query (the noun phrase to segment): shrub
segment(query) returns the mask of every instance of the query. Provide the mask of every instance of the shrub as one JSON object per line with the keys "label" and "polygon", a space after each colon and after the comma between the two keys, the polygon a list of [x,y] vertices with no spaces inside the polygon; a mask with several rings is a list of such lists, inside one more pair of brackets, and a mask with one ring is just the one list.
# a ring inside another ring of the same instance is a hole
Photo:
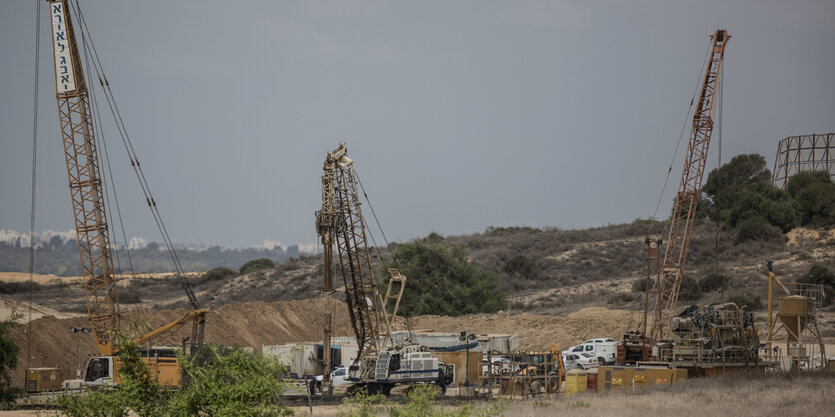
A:
{"label": "shrub", "polygon": [[749,292],[741,293],[734,294],[728,297],[728,301],[736,304],[741,307],[743,306],[747,306],[752,309],[758,309],[762,308],[762,304],[760,296]]}
{"label": "shrub", "polygon": [[782,235],[780,229],[772,225],[762,217],[758,216],[754,216],[746,219],[737,226],[734,241],[736,245],[748,241],[768,241],[780,239]]}
{"label": "shrub", "polygon": [[827,226],[835,224],[835,184],[831,183],[819,183],[810,185],[799,192],[795,200],[798,210],[801,224],[813,226]]}
{"label": "shrub", "polygon": [[645,292],[647,289],[647,280],[645,277],[641,277],[634,281],[633,285],[632,286],[632,291],[635,292]]}
{"label": "shrub", "polygon": [[618,293],[611,296],[608,300],[608,304],[624,304],[629,303],[635,300],[631,294],[627,293]]}
{"label": "shrub", "polygon": [[830,305],[835,294],[835,274],[822,265],[813,265],[806,274],[798,279],[797,282],[801,283],[818,284],[824,286],[824,292],[828,295],[824,300],[824,305]]}
{"label": "shrub", "polygon": [[721,273],[717,272],[711,272],[699,280],[698,284],[700,289],[704,292],[723,291],[727,289],[729,285],[729,278],[725,275]]}
{"label": "shrub", "polygon": [[497,274],[482,269],[468,261],[468,254],[461,248],[450,249],[446,246],[424,244],[419,241],[395,245],[395,255],[399,263],[388,262],[383,265],[383,269],[378,272],[378,285],[384,289],[388,276],[384,268],[398,267],[407,278],[407,282],[400,305],[400,313],[407,316],[429,314],[457,316],[482,312],[491,313],[507,308],[507,300],[499,288],[499,280]]}
{"label": "shrub", "polygon": [[217,267],[209,270],[201,276],[200,281],[205,282],[220,280],[224,280],[231,277],[236,276],[237,272],[229,268],[223,267]]}
{"label": "shrub", "polygon": [[702,297],[702,292],[697,283],[694,279],[687,276],[682,277],[681,285],[679,291],[679,299],[685,301],[693,301],[697,300]]}
{"label": "shrub", "polygon": [[258,270],[270,268],[274,268],[276,264],[272,260],[265,258],[259,258],[247,262],[240,267],[239,272],[242,275],[250,273]]}
{"label": "shrub", "polygon": [[135,303],[142,303],[141,297],[138,293],[130,289],[126,289],[118,292],[118,298],[120,303],[130,304]]}
{"label": "shrub", "polygon": [[527,278],[532,278],[535,274],[535,264],[533,260],[524,255],[515,255],[502,265],[502,271],[512,275],[518,275]]}
{"label": "shrub", "polygon": [[17,367],[19,353],[20,349],[10,333],[13,328],[19,325],[20,320],[23,318],[23,314],[18,312],[13,311],[8,318],[0,322],[0,404],[5,408],[14,404],[15,400],[23,391],[19,388],[12,387],[12,381],[10,372]]}
{"label": "shrub", "polygon": [[9,294],[7,295],[23,293],[30,291],[35,291],[39,289],[39,284],[31,281],[26,281],[22,282],[0,282],[0,294]]}

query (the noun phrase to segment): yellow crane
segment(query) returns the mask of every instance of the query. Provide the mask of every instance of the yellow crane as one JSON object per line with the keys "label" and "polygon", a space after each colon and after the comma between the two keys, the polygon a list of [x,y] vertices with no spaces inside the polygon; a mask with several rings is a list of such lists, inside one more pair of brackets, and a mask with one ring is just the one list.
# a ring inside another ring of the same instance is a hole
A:
{"label": "yellow crane", "polygon": [[[84,379],[89,385],[106,385],[118,382],[118,352],[114,345],[114,333],[120,329],[120,313],[103,192],[102,172],[97,150],[88,88],[82,66],[69,6],[68,0],[48,0],[51,26],[57,101],[78,245],[89,321],[101,356],[90,359]],[[192,322],[192,345],[202,344],[207,309],[200,309],[191,289],[186,285],[187,293],[194,309],[183,317],[134,340],[140,345]],[[175,386],[179,380],[179,373],[173,375],[160,369],[169,369],[171,364],[177,364],[176,357],[152,359],[150,354],[147,360],[157,371],[162,383]]]}

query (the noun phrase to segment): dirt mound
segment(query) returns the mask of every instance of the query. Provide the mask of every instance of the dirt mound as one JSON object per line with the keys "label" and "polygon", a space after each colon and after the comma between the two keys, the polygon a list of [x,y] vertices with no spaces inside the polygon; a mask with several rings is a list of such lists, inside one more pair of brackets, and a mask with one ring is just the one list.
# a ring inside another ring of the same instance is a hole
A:
{"label": "dirt mound", "polygon": [[[409,320],[413,329],[453,332],[467,330],[476,333],[519,333],[522,350],[548,350],[553,342],[564,348],[592,337],[619,337],[639,313],[622,310],[611,310],[600,307],[588,307],[564,317],[559,316],[519,315],[511,316],[505,313],[492,315],[455,317],[419,316]],[[322,340],[321,318],[327,307],[321,299],[268,302],[255,301],[236,305],[228,305],[209,311],[205,332],[205,340],[210,343],[228,346],[249,346],[260,352],[263,345]],[[79,338],[67,330],[72,326],[90,326],[85,316],[66,318],[45,316],[13,329],[13,335],[21,349],[18,372],[13,374],[15,385],[22,386],[25,367],[58,367],[62,369],[64,379],[75,378],[77,341],[81,343],[82,367],[88,356],[98,353],[93,337],[86,333]],[[185,315],[186,309],[156,311],[144,310],[128,312],[122,319],[122,329],[138,329],[137,334],[160,327]],[[334,336],[353,336],[345,304],[338,301],[332,301],[330,307],[334,313]],[[155,341],[155,345],[180,345],[185,337],[190,336],[190,325],[175,333]],[[27,362],[26,351],[32,352]]]}
{"label": "dirt mound", "polygon": [[[228,305],[209,312],[205,332],[205,340],[210,343],[229,346],[251,346],[259,353],[263,345],[279,344],[292,342],[321,340],[321,316],[324,306],[317,300],[299,300],[270,303],[260,302],[250,302],[238,305]],[[63,379],[75,378],[77,347],[76,334],[68,332],[70,326],[90,326],[85,316],[61,319],[53,316],[45,316],[14,329],[13,336],[21,348],[18,371],[13,373],[13,381],[16,386],[23,386],[24,367],[58,367],[62,369]],[[152,311],[145,310],[128,312],[122,320],[122,328],[155,329],[186,315],[187,309]],[[334,336],[348,336],[353,334],[344,304],[335,303],[333,307],[335,312],[334,327]],[[82,368],[87,357],[98,353],[93,337],[87,333],[80,336],[82,363]],[[155,341],[156,345],[180,345],[183,339],[191,334],[189,325],[175,333]],[[27,362],[26,353],[30,349],[31,355]]]}

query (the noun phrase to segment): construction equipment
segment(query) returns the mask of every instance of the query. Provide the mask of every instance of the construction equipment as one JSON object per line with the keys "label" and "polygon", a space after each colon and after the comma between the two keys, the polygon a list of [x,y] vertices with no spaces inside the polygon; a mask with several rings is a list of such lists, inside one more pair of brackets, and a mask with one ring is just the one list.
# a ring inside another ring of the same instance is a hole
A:
{"label": "construction equipment", "polygon": [[[425,347],[407,340],[395,344],[391,335],[394,320],[404,290],[406,278],[395,268],[388,268],[389,280],[384,297],[376,289],[371,254],[369,250],[353,161],[347,155],[347,149],[344,143],[339,143],[338,147],[327,155],[324,163],[322,179],[322,207],[316,214],[316,228],[324,248],[324,291],[333,290],[332,247],[336,243],[351,324],[357,341],[358,351],[355,362],[349,366],[349,378],[356,383],[355,389],[364,388],[371,392],[381,392],[387,395],[394,385],[433,382],[439,382],[438,360],[431,355]],[[392,301],[391,313],[386,306]]]}
{"label": "construction equipment", "polygon": [[[712,34],[703,80],[692,122],[687,151],[666,241],[667,245],[662,264],[659,258],[659,248],[663,240],[647,236],[648,254],[648,270],[643,317],[638,329],[625,334],[618,353],[619,363],[631,363],[648,360],[654,344],[666,337],[675,313],[697,206],[716,112],[715,99],[720,83],[725,47],[730,37],[723,28]],[[654,298],[652,320],[652,327],[647,334],[650,297]],[[656,280],[651,279],[653,267],[656,271]]]}
{"label": "construction equipment", "polygon": [[[114,335],[120,328],[120,313],[113,264],[108,224],[103,192],[103,183],[94,130],[93,115],[90,105],[88,89],[73,26],[68,0],[48,0],[51,19],[56,85],[56,93],[78,244],[89,319],[101,357],[91,359],[84,380],[90,385],[112,384],[117,380],[118,352],[114,345]],[[189,286],[185,284],[187,293],[194,309],[182,318],[135,339],[136,344],[142,344],[162,335],[170,333],[192,322],[191,346],[201,345],[207,310],[200,308]],[[103,361],[109,364],[107,376],[90,380],[93,375],[100,375],[92,367],[97,364],[101,365]]]}
{"label": "construction equipment", "polygon": [[724,29],[718,29],[711,37],[712,42],[702,85],[693,118],[691,131],[679,188],[675,198],[675,204],[666,240],[667,244],[663,262],[654,290],[655,299],[651,339],[662,340],[674,316],[682,279],[697,206],[713,127],[716,108],[714,104],[720,81],[725,48],[730,37]]}
{"label": "construction equipment", "polygon": [[759,348],[759,335],[755,326],[752,312],[745,306],[738,306],[735,302],[702,306],[690,306],[672,320],[671,331],[675,337],[673,342],[659,342],[659,357],[676,367],[687,368],[691,376],[709,376],[714,373],[757,368],[759,364],[758,352]]}
{"label": "construction equipment", "polygon": [[[825,346],[817,325],[817,311],[822,305],[825,294],[822,285],[797,283],[790,285],[794,291],[782,283],[773,272],[773,263],[769,260],[767,264],[768,270],[768,332],[762,353],[763,358],[774,366],[782,366],[782,345],[786,348],[789,369],[793,371],[819,369],[827,366]],[[773,283],[777,283],[785,295],[778,299],[777,321],[773,315]],[[785,336],[779,336],[783,329]]]}

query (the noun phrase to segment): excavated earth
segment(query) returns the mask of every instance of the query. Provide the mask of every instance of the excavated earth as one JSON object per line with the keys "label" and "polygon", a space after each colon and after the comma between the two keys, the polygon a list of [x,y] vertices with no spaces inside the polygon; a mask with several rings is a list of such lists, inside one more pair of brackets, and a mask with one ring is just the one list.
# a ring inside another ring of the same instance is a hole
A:
{"label": "excavated earth", "polygon": [[[416,331],[457,332],[465,330],[475,333],[519,333],[521,348],[528,350],[547,350],[554,343],[563,348],[592,337],[617,337],[638,318],[638,313],[624,310],[611,310],[601,307],[587,307],[565,317],[499,313],[492,315],[476,315],[457,317],[421,316],[410,318],[408,327]],[[322,341],[321,319],[326,308],[323,301],[313,299],[275,302],[249,302],[237,305],[226,305],[208,313],[204,339],[210,343],[227,346],[250,347],[260,353],[262,346],[305,341]],[[47,315],[18,326],[11,332],[21,348],[19,372],[13,373],[13,384],[23,386],[23,369],[27,367],[60,367],[65,380],[75,378],[77,347],[76,335],[67,330],[72,326],[89,326],[86,317],[59,318]],[[122,320],[122,327],[138,334],[161,326],[186,315],[187,309],[153,311],[139,310],[127,313]],[[336,302],[330,306],[334,313],[334,336],[352,336],[345,303]],[[181,345],[182,339],[190,335],[191,326],[186,326],[166,338],[157,340],[157,345]],[[85,334],[80,337],[82,362],[90,355],[98,353],[92,335]],[[405,320],[400,319],[398,329],[406,328]],[[26,351],[31,351],[30,359],[26,359]]]}

